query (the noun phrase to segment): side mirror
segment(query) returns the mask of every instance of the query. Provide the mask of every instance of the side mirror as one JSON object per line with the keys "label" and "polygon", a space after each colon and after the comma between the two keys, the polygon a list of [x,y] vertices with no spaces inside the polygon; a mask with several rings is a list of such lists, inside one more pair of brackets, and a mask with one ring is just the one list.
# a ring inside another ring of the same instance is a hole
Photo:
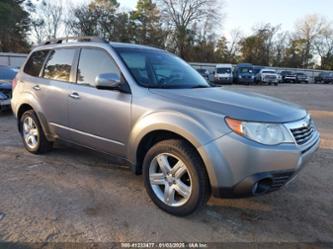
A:
{"label": "side mirror", "polygon": [[101,74],[97,76],[95,80],[96,86],[97,89],[106,90],[116,90],[120,89],[121,83],[121,79],[119,75],[118,74],[110,73],[104,73],[106,74]]}

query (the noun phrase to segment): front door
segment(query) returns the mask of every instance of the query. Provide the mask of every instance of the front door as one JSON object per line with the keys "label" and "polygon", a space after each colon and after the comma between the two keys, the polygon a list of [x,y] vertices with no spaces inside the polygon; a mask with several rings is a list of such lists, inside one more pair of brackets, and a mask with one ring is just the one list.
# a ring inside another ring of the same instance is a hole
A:
{"label": "front door", "polygon": [[69,120],[71,132],[71,140],[81,145],[112,154],[122,156],[126,154],[126,145],[129,135],[131,115],[130,111],[131,105],[131,94],[125,93],[118,91],[104,90],[100,90],[95,87],[95,79],[99,74],[108,73],[112,73],[121,74],[113,60],[106,50],[94,48],[81,48],[77,70],[77,84],[72,85],[69,101]]}

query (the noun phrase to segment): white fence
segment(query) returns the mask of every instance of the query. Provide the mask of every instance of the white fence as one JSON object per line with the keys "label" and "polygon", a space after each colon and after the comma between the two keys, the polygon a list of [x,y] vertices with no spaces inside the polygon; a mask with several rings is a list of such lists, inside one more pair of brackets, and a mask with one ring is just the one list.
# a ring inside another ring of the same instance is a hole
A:
{"label": "white fence", "polygon": [[24,62],[27,56],[27,54],[13,53],[0,53],[0,65],[8,66],[17,68],[21,67],[21,66]]}

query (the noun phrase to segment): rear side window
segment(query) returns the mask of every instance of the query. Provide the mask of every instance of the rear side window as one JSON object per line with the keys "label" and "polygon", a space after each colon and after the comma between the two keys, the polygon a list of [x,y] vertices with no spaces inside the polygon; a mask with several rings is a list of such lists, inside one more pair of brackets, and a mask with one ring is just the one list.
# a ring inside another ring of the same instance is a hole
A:
{"label": "rear side window", "polygon": [[120,72],[116,66],[114,62],[110,56],[106,51],[100,49],[82,48],[80,55],[80,58],[77,73],[77,83],[83,85],[95,86],[95,79],[99,74],[112,73],[116,74],[120,76]]}
{"label": "rear side window", "polygon": [[35,77],[38,77],[39,75],[49,50],[40,50],[42,51],[37,51],[32,54],[29,59],[25,66],[24,71],[25,73]]}
{"label": "rear side window", "polygon": [[44,69],[43,76],[44,78],[62,81],[69,81],[70,79],[70,75],[73,61],[75,53],[75,49],[58,49],[51,51],[50,56],[49,56]]}

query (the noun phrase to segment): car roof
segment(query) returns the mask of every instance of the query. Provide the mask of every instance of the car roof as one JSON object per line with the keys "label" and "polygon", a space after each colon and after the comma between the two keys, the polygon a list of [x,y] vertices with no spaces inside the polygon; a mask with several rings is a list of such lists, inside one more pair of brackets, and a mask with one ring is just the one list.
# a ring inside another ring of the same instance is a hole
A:
{"label": "car roof", "polygon": [[76,42],[56,43],[52,43],[40,45],[36,46],[33,50],[33,51],[37,51],[47,49],[65,48],[68,47],[87,47],[85,46],[94,47],[101,47],[110,46],[113,48],[118,48],[139,49],[151,50],[160,51],[164,51],[164,50],[150,46],[129,43],[113,42],[107,42],[83,41],[79,41],[81,42]]}

